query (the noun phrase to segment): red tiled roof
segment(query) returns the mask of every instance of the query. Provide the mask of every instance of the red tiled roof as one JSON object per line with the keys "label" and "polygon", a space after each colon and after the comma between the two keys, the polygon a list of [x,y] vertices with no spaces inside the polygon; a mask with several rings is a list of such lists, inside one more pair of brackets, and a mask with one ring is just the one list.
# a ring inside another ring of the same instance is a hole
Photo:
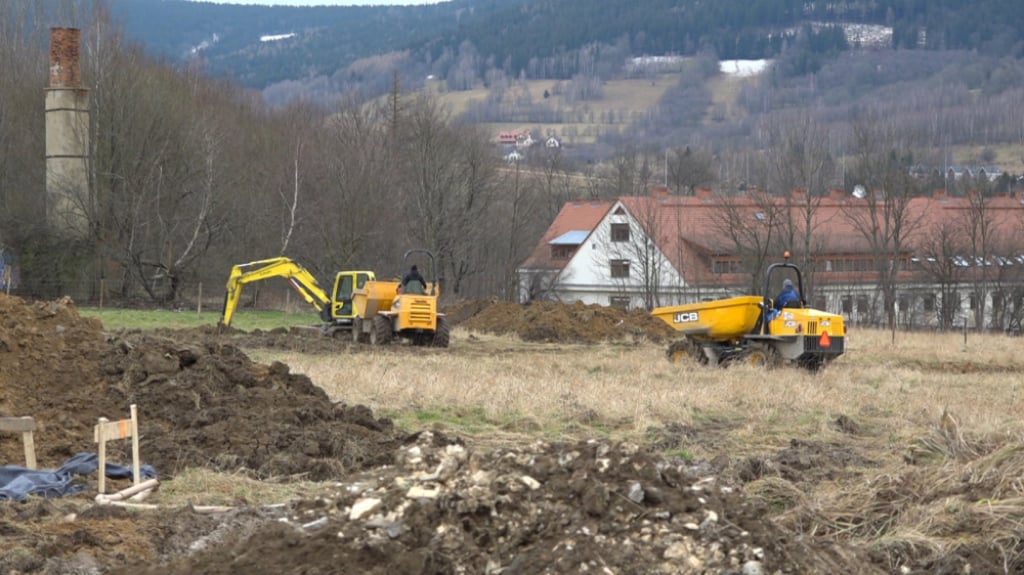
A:
{"label": "red tiled roof", "polygon": [[574,230],[592,231],[606,214],[615,201],[604,200],[576,200],[565,203],[559,213],[537,245],[531,255],[519,266],[528,269],[561,269],[568,263],[568,259],[562,260],[553,260],[549,243],[552,239]]}
{"label": "red tiled roof", "polygon": [[[705,190],[696,196],[670,196],[656,191],[652,196],[618,198],[678,270],[684,270],[688,282],[704,283],[721,280],[711,275],[710,258],[717,255],[727,256],[736,254],[736,243],[729,232],[738,228],[733,222],[751,222],[759,218],[794,221],[796,238],[802,238],[806,196],[797,194],[789,198],[750,194],[726,197],[716,196]],[[867,254],[873,251],[862,230],[870,223],[868,200],[851,196],[839,191],[814,200],[810,226],[818,255]],[[934,197],[915,197],[907,203],[903,244],[907,252],[925,253],[939,226],[966,225],[971,207],[970,199],[948,197],[938,192]],[[614,202],[569,202],[562,209],[523,267],[560,269],[568,260],[552,261],[548,241],[570,230],[593,230]],[[986,200],[986,217],[991,223],[992,245],[1006,244],[1006,250],[1024,252],[1024,201],[1018,198],[997,197]],[[787,209],[792,213],[790,219],[785,216]],[[799,245],[788,248],[795,252]]]}

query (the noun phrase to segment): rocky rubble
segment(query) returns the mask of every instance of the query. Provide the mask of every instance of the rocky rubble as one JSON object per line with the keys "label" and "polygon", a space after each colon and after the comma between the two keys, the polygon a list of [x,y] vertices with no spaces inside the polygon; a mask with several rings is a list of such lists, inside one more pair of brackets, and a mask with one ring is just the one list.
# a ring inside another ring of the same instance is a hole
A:
{"label": "rocky rubble", "polygon": [[[583,573],[633,573],[656,574],[715,573],[743,575],[813,572],[831,566],[827,558],[805,553],[764,518],[764,509],[715,477],[709,465],[658,456],[635,444],[594,441],[565,444],[541,443],[480,453],[458,440],[425,431],[397,452],[394,465],[346,477],[318,499],[291,504],[285,516],[227,545],[233,559],[225,563],[225,545],[142,572],[150,573],[183,572],[224,573],[247,572],[304,573],[473,573],[500,574]],[[300,570],[295,553],[288,549],[303,549]]]}

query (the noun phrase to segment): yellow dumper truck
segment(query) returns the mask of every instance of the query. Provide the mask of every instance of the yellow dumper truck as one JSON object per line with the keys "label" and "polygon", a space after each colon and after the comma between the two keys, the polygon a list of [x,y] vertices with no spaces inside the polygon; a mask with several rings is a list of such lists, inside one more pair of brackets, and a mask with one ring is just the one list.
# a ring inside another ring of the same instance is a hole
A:
{"label": "yellow dumper truck", "polygon": [[353,342],[368,342],[373,345],[385,345],[398,338],[408,339],[415,345],[426,345],[438,347],[448,347],[450,339],[450,328],[443,314],[438,311],[439,286],[433,254],[427,250],[419,249],[407,251],[403,258],[403,270],[414,255],[419,254],[430,259],[431,277],[421,288],[402,293],[400,281],[369,280],[353,290],[352,297],[355,314],[352,324]]}
{"label": "yellow dumper truck", "polygon": [[766,272],[763,296],[747,295],[705,302],[655,308],[651,313],[677,330],[683,337],[670,345],[667,354],[670,361],[679,362],[689,358],[702,364],[723,365],[742,363],[770,368],[790,363],[815,371],[825,366],[844,352],[845,327],[842,316],[807,307],[804,298],[779,310],[769,295],[773,280],[785,275],[795,276],[802,297],[805,291],[799,266],[787,262],[771,264]]}

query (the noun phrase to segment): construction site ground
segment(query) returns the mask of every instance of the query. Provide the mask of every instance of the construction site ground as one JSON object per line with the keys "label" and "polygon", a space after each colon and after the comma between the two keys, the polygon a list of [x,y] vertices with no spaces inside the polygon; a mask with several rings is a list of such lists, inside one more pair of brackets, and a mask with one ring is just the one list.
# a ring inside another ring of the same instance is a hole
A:
{"label": "construction site ground", "polygon": [[[494,444],[433,429],[402,429],[365,406],[328,396],[317,383],[280,362],[257,363],[247,354],[253,350],[284,349],[305,353],[366,354],[367,347],[288,330],[252,333],[213,329],[108,332],[97,320],[81,316],[69,300],[30,302],[0,294],[0,417],[32,415],[36,420],[35,447],[40,468],[54,468],[76,453],[96,450],[92,430],[99,417],[125,418],[132,403],[140,406],[141,451],[144,462],[156,467],[164,490],[197,468],[240,480],[272,483],[291,495],[275,502],[250,501],[243,495],[210,510],[200,486],[189,504],[167,504],[158,491],[136,507],[97,504],[95,475],[78,478],[87,488],[71,496],[0,501],[0,573],[236,573],[525,574],[548,573],[960,573],[970,563],[978,574],[1017,564],[973,546],[945,562],[913,565],[911,550],[905,565],[892,565],[892,557],[860,545],[821,544],[813,536],[777,522],[779,500],[746,494],[743,483],[770,475],[784,476],[798,485],[830,481],[869,459],[854,447],[795,438],[789,447],[753,457],[683,458],[667,454],[667,446],[713,439],[714,430],[669,425],[650,443],[585,436],[557,442],[538,437]],[[475,301],[448,308],[449,319],[463,331],[514,334],[524,341],[556,345],[610,339],[662,347],[673,332],[646,314],[592,306],[539,303],[526,306],[494,301]],[[0,464],[23,464],[24,450],[18,434],[0,434]],[[111,456],[124,464],[129,451],[115,446]],[[125,488],[130,482],[115,479],[107,491]]]}

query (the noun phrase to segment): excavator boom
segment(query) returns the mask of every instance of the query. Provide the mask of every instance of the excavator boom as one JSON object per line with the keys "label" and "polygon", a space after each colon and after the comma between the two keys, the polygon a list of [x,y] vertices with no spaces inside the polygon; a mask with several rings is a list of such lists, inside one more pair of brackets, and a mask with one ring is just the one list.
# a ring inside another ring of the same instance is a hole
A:
{"label": "excavator boom", "polygon": [[236,265],[232,268],[227,284],[224,306],[220,325],[229,326],[241,297],[242,288],[245,284],[273,277],[284,277],[295,290],[322,315],[330,313],[332,301],[330,297],[319,285],[313,274],[299,264],[286,257],[277,257]]}

